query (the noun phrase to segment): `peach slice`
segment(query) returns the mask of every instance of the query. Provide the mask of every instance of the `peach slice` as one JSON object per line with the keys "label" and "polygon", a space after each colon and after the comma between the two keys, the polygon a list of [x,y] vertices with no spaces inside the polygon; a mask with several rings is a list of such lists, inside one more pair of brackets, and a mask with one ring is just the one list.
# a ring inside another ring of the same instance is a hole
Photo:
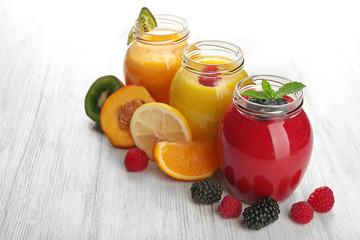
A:
{"label": "peach slice", "polygon": [[132,138],[129,127],[131,118],[135,110],[144,103],[152,102],[156,101],[144,87],[140,86],[131,85],[122,88],[114,92],[104,103],[101,110],[100,117],[100,121],[102,129],[107,136],[109,140],[114,146],[122,148],[131,148],[136,146]]}

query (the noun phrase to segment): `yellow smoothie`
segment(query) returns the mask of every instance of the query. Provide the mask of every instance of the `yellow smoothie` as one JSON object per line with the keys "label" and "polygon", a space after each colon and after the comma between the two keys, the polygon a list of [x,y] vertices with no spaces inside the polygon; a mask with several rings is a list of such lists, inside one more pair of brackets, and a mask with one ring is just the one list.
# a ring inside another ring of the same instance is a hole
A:
{"label": "yellow smoothie", "polygon": [[[170,104],[181,112],[187,119],[191,128],[193,136],[193,140],[215,140],[217,131],[218,124],[225,110],[232,101],[233,97],[233,92],[236,84],[242,79],[248,76],[245,70],[241,69],[239,71],[229,74],[223,74],[215,70],[231,64],[233,60],[225,57],[209,56],[191,59],[195,62],[203,65],[204,70],[209,69],[215,72],[208,75],[197,74],[187,70],[183,67],[178,70],[172,82],[170,89]],[[210,81],[210,84],[206,83],[206,79]]]}

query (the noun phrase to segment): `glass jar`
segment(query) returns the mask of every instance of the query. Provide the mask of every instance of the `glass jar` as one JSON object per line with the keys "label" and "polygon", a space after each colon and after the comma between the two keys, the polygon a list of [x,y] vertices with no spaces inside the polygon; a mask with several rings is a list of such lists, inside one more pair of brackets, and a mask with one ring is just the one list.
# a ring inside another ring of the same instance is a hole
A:
{"label": "glass jar", "polygon": [[[311,155],[313,143],[313,136],[310,123],[303,109],[303,91],[285,96],[289,103],[282,105],[262,105],[248,101],[246,97],[240,95],[244,92],[250,90],[262,90],[261,83],[263,79],[267,80],[275,91],[291,80],[281,77],[269,75],[258,75],[249,77],[238,83],[235,88],[233,102],[226,111],[219,125],[218,138],[218,151],[221,167],[230,190],[234,195],[247,202],[256,202],[259,198],[270,196],[279,201],[285,200],[293,192],[300,182],[308,165]],[[252,84],[243,84],[249,79],[255,83]]]}
{"label": "glass jar", "polygon": [[186,19],[171,15],[154,15],[158,26],[153,30],[149,32],[141,32],[134,24],[134,40],[128,49],[125,57],[124,66],[124,72],[126,85],[134,84],[145,86],[158,102],[169,103],[169,88],[172,80],[176,72],[181,66],[181,55],[184,48],[188,45],[187,41],[189,34],[188,25]]}
{"label": "glass jar", "polygon": [[182,60],[182,66],[175,75],[170,88],[170,104],[181,112],[187,119],[192,130],[193,140],[205,140],[216,141],[216,135],[218,124],[224,111],[232,101],[232,96],[236,83],[248,76],[243,68],[244,62],[243,51],[237,46],[230,43],[219,41],[209,41],[202,41],[191,44],[184,49]]}

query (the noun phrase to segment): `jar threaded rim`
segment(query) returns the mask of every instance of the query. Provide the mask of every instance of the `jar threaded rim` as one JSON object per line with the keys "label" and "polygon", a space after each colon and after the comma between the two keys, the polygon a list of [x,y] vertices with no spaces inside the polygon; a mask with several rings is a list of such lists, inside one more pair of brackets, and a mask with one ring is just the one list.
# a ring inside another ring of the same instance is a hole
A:
{"label": "jar threaded rim", "polygon": [[[212,71],[212,73],[217,72],[224,74],[231,74],[243,69],[244,65],[244,54],[241,48],[234,44],[228,42],[216,40],[203,40],[190,44],[184,49],[182,57],[182,64],[185,69],[196,74],[204,74],[203,69],[207,66],[215,66],[219,69],[216,71]],[[197,61],[198,58],[202,58],[205,57],[221,57],[226,58],[232,60],[228,63],[216,64],[210,64],[204,63]]]}
{"label": "jar threaded rim", "polygon": [[268,119],[270,120],[277,119],[287,118],[297,114],[302,108],[303,104],[303,92],[302,90],[292,94],[286,95],[292,99],[292,101],[286,104],[280,105],[264,105],[252,102],[247,99],[243,96],[241,94],[249,90],[256,90],[258,91],[262,89],[261,84],[262,80],[268,81],[275,91],[285,84],[293,81],[287,78],[275,75],[267,75],[254,75],[243,79],[236,84],[235,89],[233,93],[233,102],[238,111],[239,111],[255,118]]}
{"label": "jar threaded rim", "polygon": [[[154,16],[156,20],[158,25],[153,31],[145,32],[141,31],[140,29],[136,27],[136,22],[133,26],[134,35],[136,40],[141,43],[157,45],[163,45],[174,44],[183,42],[188,39],[189,35],[189,29],[187,21],[183,18],[178,16],[166,14],[155,14]],[[154,38],[154,36],[159,36],[162,38]]]}

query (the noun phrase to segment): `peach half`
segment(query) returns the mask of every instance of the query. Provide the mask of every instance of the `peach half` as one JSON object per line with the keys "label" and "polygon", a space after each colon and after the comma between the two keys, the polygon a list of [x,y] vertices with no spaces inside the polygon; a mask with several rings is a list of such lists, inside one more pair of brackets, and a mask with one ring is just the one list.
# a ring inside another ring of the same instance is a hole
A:
{"label": "peach half", "polygon": [[129,127],[132,115],[136,109],[144,103],[152,102],[156,101],[147,90],[147,89],[141,86],[129,85],[118,90],[113,93],[104,103],[101,110],[100,116],[100,120],[101,126],[103,131],[109,139],[110,143],[117,147],[124,148],[131,148],[136,146],[131,136]]}

